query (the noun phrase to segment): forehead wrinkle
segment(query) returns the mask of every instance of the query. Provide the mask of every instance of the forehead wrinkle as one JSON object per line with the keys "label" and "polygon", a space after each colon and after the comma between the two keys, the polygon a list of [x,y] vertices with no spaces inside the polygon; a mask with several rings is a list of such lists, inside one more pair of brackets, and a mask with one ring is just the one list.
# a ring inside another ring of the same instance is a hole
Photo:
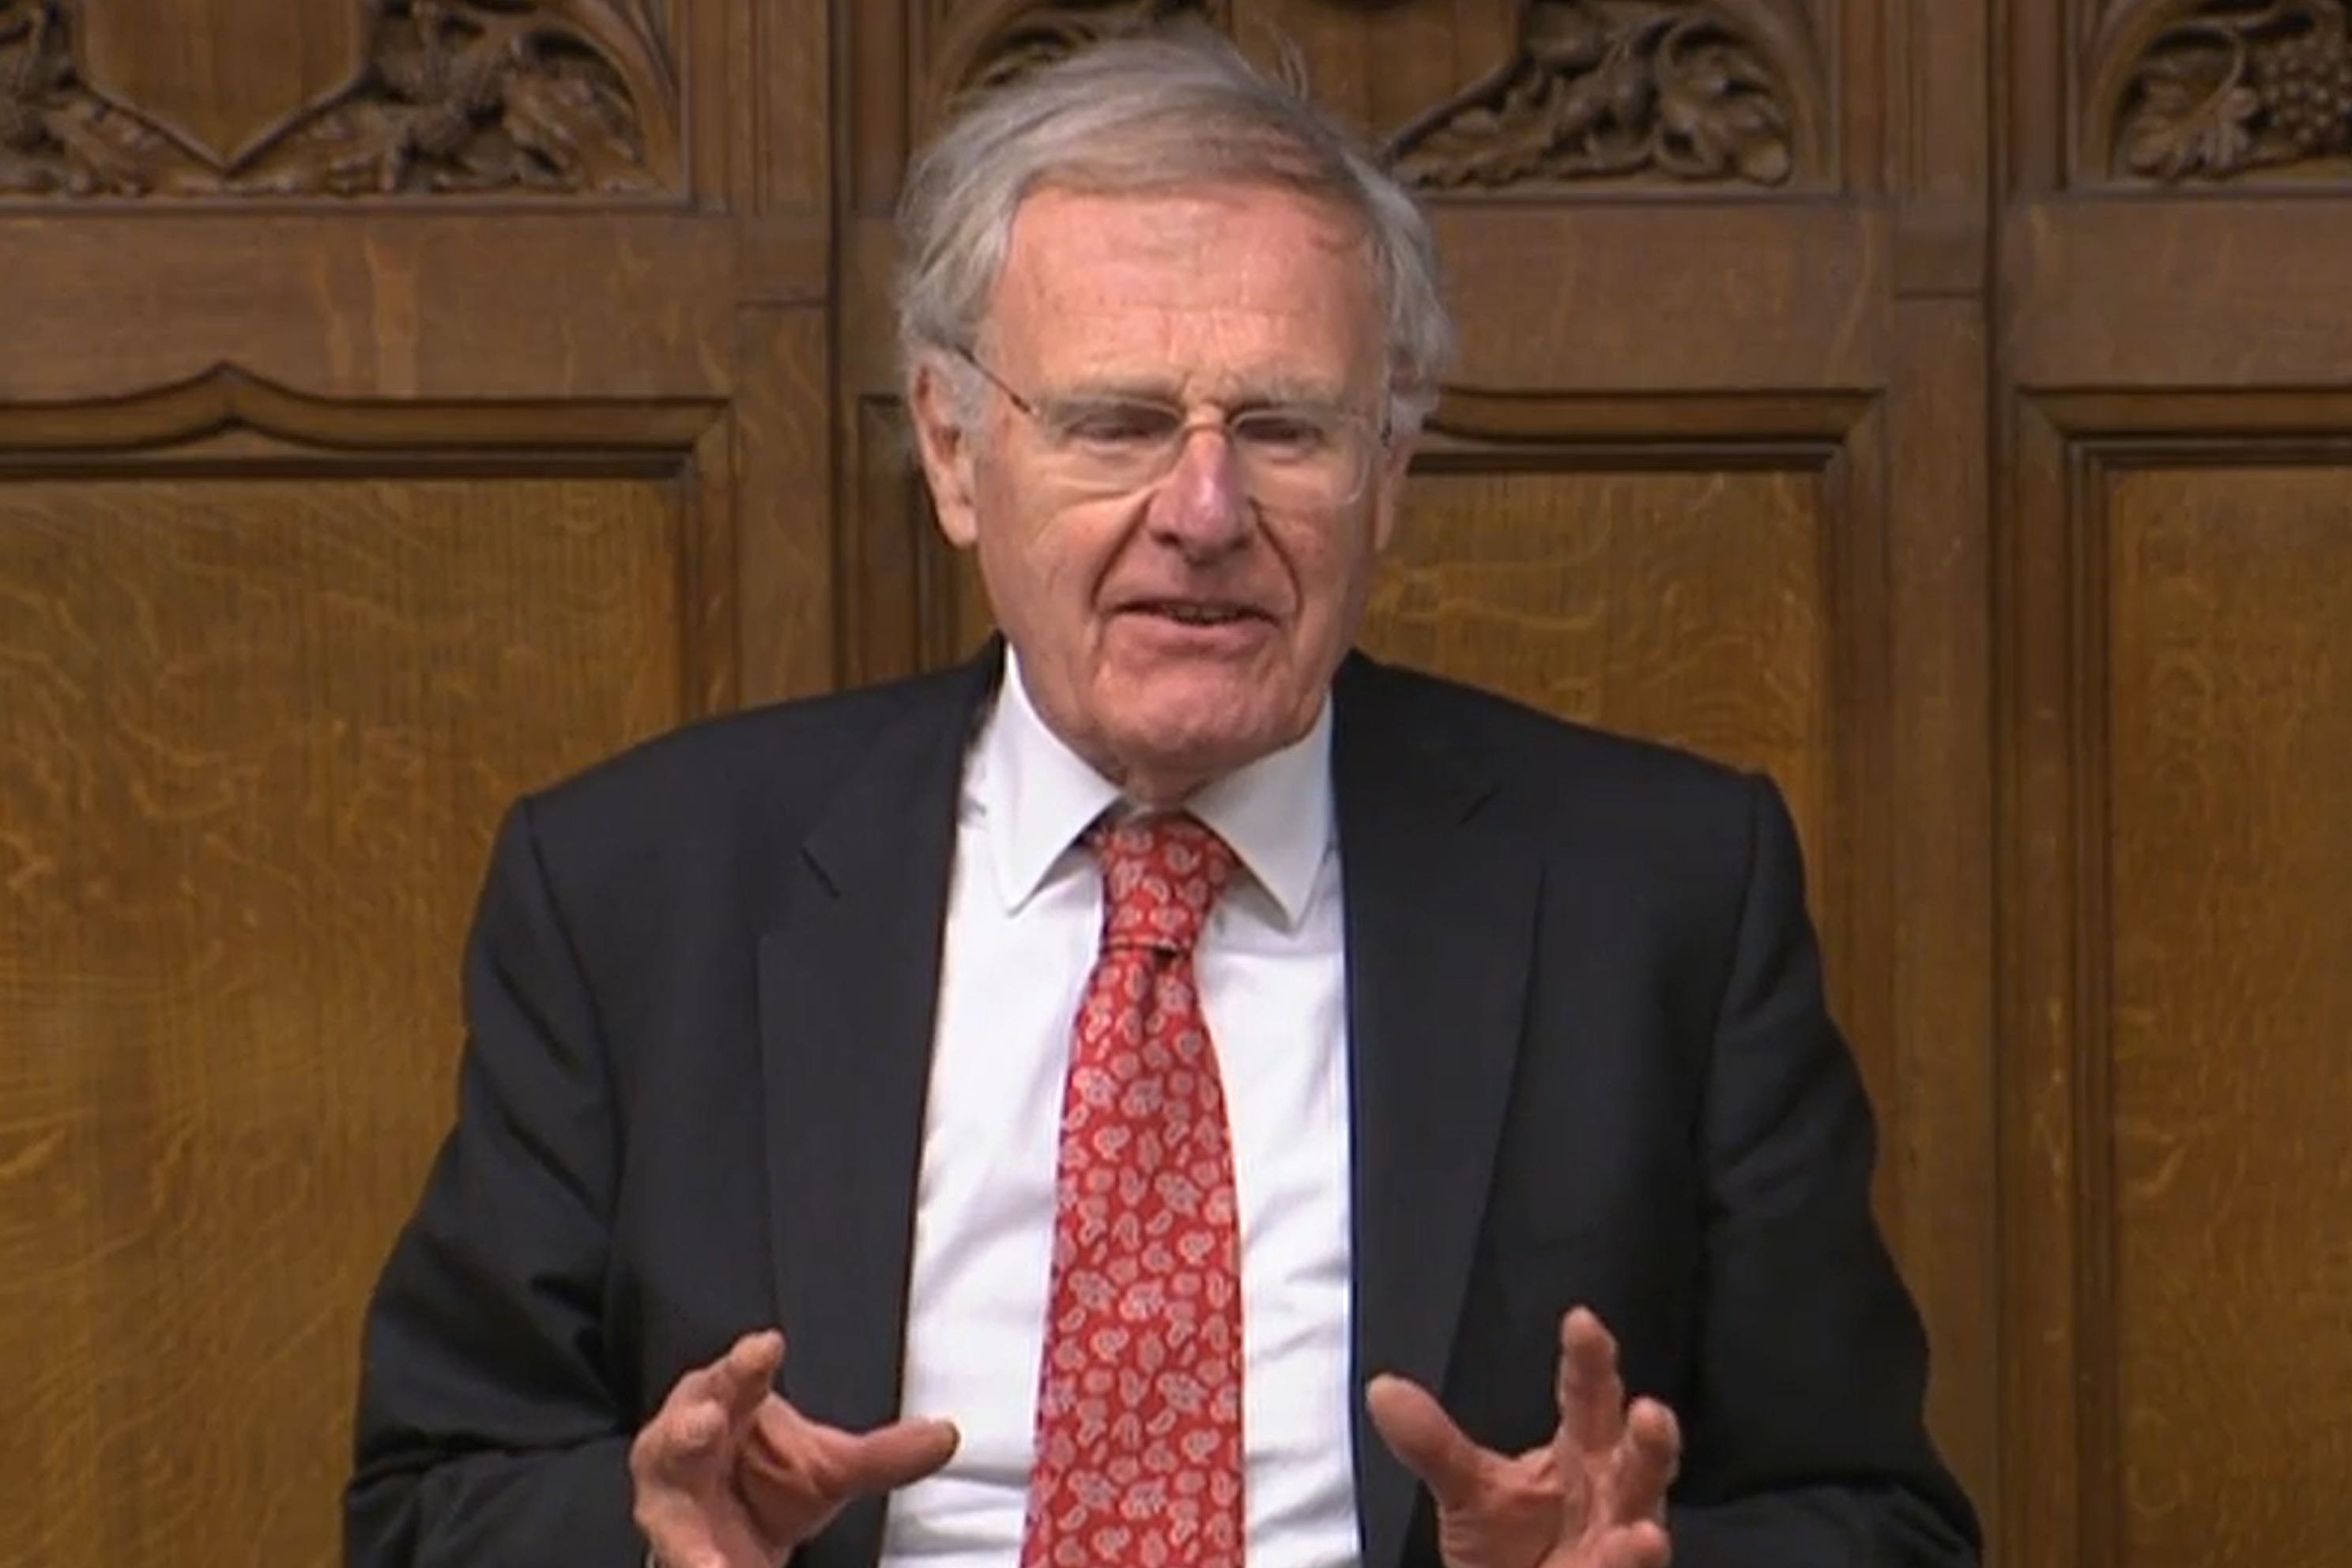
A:
{"label": "forehead wrinkle", "polygon": [[[1074,397],[1133,399],[1178,405],[1203,403],[1220,406],[1284,403],[1333,402],[1346,397],[1349,378],[1306,372],[1286,357],[1263,353],[1221,355],[1213,346],[1200,353],[1190,353],[1164,339],[1149,347],[1131,349],[1088,335],[1075,364],[1058,375],[1046,369],[1051,384],[1041,389],[1046,395]],[[1264,341],[1244,333],[1244,342]]]}
{"label": "forehead wrinkle", "polygon": [[1016,216],[1012,247],[984,326],[986,342],[1006,361],[1003,368],[1037,382],[1037,394],[1146,395],[1164,401],[1334,401],[1379,372],[1384,347],[1366,243],[1344,218],[1309,206],[1268,205],[1281,194],[1264,190],[1102,197],[1048,190],[1033,196]]}

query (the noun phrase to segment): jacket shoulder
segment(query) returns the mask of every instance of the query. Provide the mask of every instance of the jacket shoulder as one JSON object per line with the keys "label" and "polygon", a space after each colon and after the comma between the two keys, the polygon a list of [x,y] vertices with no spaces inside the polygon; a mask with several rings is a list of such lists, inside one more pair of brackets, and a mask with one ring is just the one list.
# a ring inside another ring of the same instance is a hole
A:
{"label": "jacket shoulder", "polygon": [[803,820],[824,804],[877,741],[899,724],[933,713],[944,723],[976,694],[969,670],[958,671],[756,707],[696,721],[645,740],[531,793],[524,802],[541,835],[562,837],[582,830],[609,832],[625,824],[656,824],[668,834],[739,820],[747,814],[772,824]]}
{"label": "jacket shoulder", "polygon": [[1395,733],[1465,753],[1491,771],[1500,796],[1510,809],[1539,819],[1562,811],[1589,822],[1596,815],[1680,824],[1725,816],[1744,819],[1752,808],[1758,774],[1686,747],[1612,731],[1565,718],[1491,690],[1401,667],[1370,667]]}

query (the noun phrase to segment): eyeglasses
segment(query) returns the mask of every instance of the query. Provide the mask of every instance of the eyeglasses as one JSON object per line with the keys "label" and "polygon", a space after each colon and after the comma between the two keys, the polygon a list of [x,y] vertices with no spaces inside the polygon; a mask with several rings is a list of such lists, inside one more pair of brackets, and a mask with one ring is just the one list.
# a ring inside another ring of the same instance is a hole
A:
{"label": "eyeglasses", "polygon": [[1263,405],[1224,416],[1188,415],[1182,407],[1153,399],[1092,396],[1032,399],[1022,395],[965,348],[953,351],[1037,427],[1057,476],[1074,490],[1102,495],[1130,493],[1154,485],[1174,469],[1192,434],[1203,428],[1222,431],[1234,454],[1244,493],[1264,507],[1301,510],[1345,506],[1360,497],[1387,432],[1360,413],[1317,404]]}

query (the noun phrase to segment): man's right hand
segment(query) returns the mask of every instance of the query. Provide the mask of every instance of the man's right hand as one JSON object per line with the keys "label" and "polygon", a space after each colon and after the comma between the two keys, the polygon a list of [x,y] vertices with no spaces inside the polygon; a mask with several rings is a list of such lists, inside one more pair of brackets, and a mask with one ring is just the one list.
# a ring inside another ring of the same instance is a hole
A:
{"label": "man's right hand", "polygon": [[817,1533],[854,1498],[906,1486],[940,1468],[952,1455],[960,1439],[951,1424],[931,1420],[901,1421],[860,1436],[807,1420],[773,1391],[784,1352],[782,1333],[767,1331],[741,1337],[720,1360],[684,1375],[631,1447],[630,1466],[635,1492],[634,1517],[662,1568],[777,1568],[797,1545]]}

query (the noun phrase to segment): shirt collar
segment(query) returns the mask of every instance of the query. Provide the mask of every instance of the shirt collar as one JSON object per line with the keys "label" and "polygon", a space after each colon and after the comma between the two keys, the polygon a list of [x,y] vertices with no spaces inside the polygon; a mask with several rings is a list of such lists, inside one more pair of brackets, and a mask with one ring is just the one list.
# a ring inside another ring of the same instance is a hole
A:
{"label": "shirt collar", "polygon": [[[1031,899],[1094,820],[1120,802],[1119,792],[1052,732],[1030,700],[1017,658],[1007,644],[1006,666],[996,702],[976,741],[966,783],[967,804],[988,818],[992,873],[1003,907],[1015,910]],[[1314,723],[1301,739],[1202,787],[1186,807],[1229,843],[1244,868],[1278,906],[1284,925],[1295,929],[1306,913],[1332,834],[1332,800],[1329,778],[1330,705],[1328,696]]]}

